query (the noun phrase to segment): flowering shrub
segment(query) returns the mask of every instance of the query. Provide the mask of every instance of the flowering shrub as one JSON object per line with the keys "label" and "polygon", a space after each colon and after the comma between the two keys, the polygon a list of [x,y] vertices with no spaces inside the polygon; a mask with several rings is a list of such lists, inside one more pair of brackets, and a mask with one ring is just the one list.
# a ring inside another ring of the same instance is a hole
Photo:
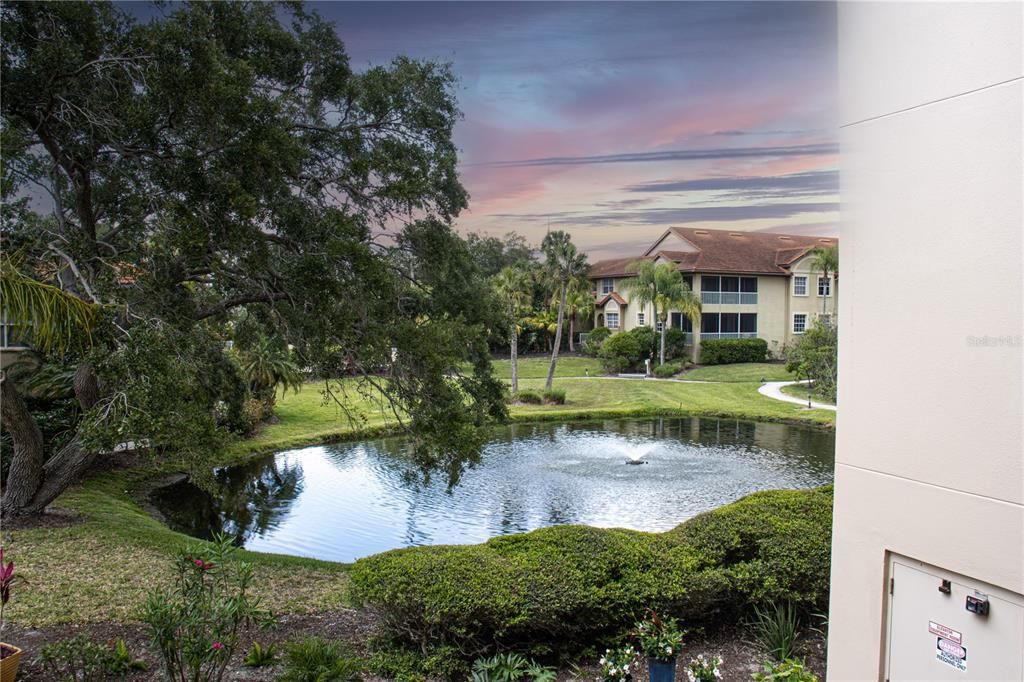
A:
{"label": "flowering shrub", "polygon": [[683,643],[683,631],[679,629],[676,619],[667,618],[663,619],[654,610],[649,610],[646,618],[635,626],[634,635],[642,652],[649,657],[662,661],[668,661],[674,659]]}
{"label": "flowering shrub", "polygon": [[722,677],[719,668],[722,664],[723,660],[721,656],[717,656],[710,658],[705,657],[703,654],[699,654],[696,658],[692,659],[689,664],[686,672],[689,682],[715,682]]}
{"label": "flowering shrub", "polygon": [[608,649],[599,662],[601,667],[604,682],[629,682],[632,678],[632,674],[639,668],[639,654],[631,645],[616,650]]}
{"label": "flowering shrub", "polygon": [[7,604],[10,599],[12,586],[17,582],[24,581],[23,577],[15,575],[14,566],[14,561],[9,561],[4,564],[4,553],[2,548],[0,548],[0,631],[2,631],[4,624],[3,612]]}
{"label": "flowering shrub", "polygon": [[151,593],[144,607],[143,621],[151,627],[153,644],[160,652],[168,679],[182,682],[217,682],[221,680],[228,663],[238,646],[240,629],[251,624],[268,626],[273,622],[268,612],[260,609],[258,600],[250,598],[247,593],[253,574],[252,566],[234,559],[235,548],[229,539],[221,537],[213,544],[188,546],[176,556],[177,578],[173,590],[161,590]]}

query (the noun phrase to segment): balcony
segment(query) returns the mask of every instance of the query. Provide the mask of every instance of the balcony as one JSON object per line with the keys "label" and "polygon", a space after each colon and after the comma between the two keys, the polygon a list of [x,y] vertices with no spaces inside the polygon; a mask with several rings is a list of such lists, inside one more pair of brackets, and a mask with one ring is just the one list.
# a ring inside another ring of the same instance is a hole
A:
{"label": "balcony", "polygon": [[757,338],[757,332],[701,332],[701,341],[724,339],[734,339]]}
{"label": "balcony", "polygon": [[727,292],[703,291],[701,294],[701,304],[724,305],[740,304],[747,305],[756,305],[758,302],[758,292]]}

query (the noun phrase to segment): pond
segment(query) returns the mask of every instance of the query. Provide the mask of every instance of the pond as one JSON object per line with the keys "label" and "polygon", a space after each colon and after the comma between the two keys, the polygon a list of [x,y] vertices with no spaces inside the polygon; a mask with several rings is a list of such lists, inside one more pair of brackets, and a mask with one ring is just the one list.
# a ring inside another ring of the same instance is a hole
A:
{"label": "pond", "polygon": [[[480,463],[465,472],[458,485],[449,491],[441,475],[427,484],[410,476],[402,453],[408,444],[400,437],[304,448],[277,453],[244,465],[215,470],[213,483],[200,488],[187,480],[155,490],[151,500],[172,528],[204,539],[222,531],[248,549],[346,562],[385,550],[425,544],[477,543],[498,535],[569,523],[653,531],[665,531],[694,515],[763,489],[813,487],[833,480],[834,432],[809,427],[708,418],[666,418],[591,422],[519,424],[498,428],[484,449]],[[647,463],[633,466],[626,463],[633,458]]]}

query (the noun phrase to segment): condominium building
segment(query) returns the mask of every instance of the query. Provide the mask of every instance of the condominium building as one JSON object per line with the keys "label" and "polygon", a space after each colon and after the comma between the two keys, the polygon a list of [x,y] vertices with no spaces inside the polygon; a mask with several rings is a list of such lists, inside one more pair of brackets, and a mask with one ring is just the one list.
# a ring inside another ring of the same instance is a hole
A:
{"label": "condominium building", "polygon": [[761,338],[767,340],[771,353],[779,354],[785,345],[793,342],[820,317],[831,319],[836,309],[838,279],[835,273],[826,274],[812,267],[816,249],[837,246],[836,238],[673,227],[666,231],[644,252],[633,256],[596,262],[591,266],[590,277],[595,295],[594,325],[607,327],[614,332],[642,326],[660,326],[652,306],[631,302],[632,294],[624,281],[635,275],[635,264],[641,260],[670,263],[682,273],[684,280],[701,301],[702,313],[696,329],[689,319],[678,311],[672,311],[668,321],[671,326],[688,332],[687,341],[698,347],[701,340],[729,338]]}

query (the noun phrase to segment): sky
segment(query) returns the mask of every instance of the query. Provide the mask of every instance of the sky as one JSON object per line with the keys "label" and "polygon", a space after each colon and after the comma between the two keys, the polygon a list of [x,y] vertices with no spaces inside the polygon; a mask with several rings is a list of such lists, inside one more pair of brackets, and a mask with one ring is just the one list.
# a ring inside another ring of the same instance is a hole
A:
{"label": "sky", "polygon": [[455,129],[461,179],[470,194],[469,208],[457,219],[458,230],[500,236],[514,230],[537,244],[548,229],[565,229],[592,259],[629,256],[640,252],[670,225],[834,236],[838,234],[838,140],[835,3],[784,2],[563,3],[433,2],[314,3],[310,5],[334,24],[355,69],[386,63],[397,55],[450,62],[459,81],[457,98],[464,116]]}

